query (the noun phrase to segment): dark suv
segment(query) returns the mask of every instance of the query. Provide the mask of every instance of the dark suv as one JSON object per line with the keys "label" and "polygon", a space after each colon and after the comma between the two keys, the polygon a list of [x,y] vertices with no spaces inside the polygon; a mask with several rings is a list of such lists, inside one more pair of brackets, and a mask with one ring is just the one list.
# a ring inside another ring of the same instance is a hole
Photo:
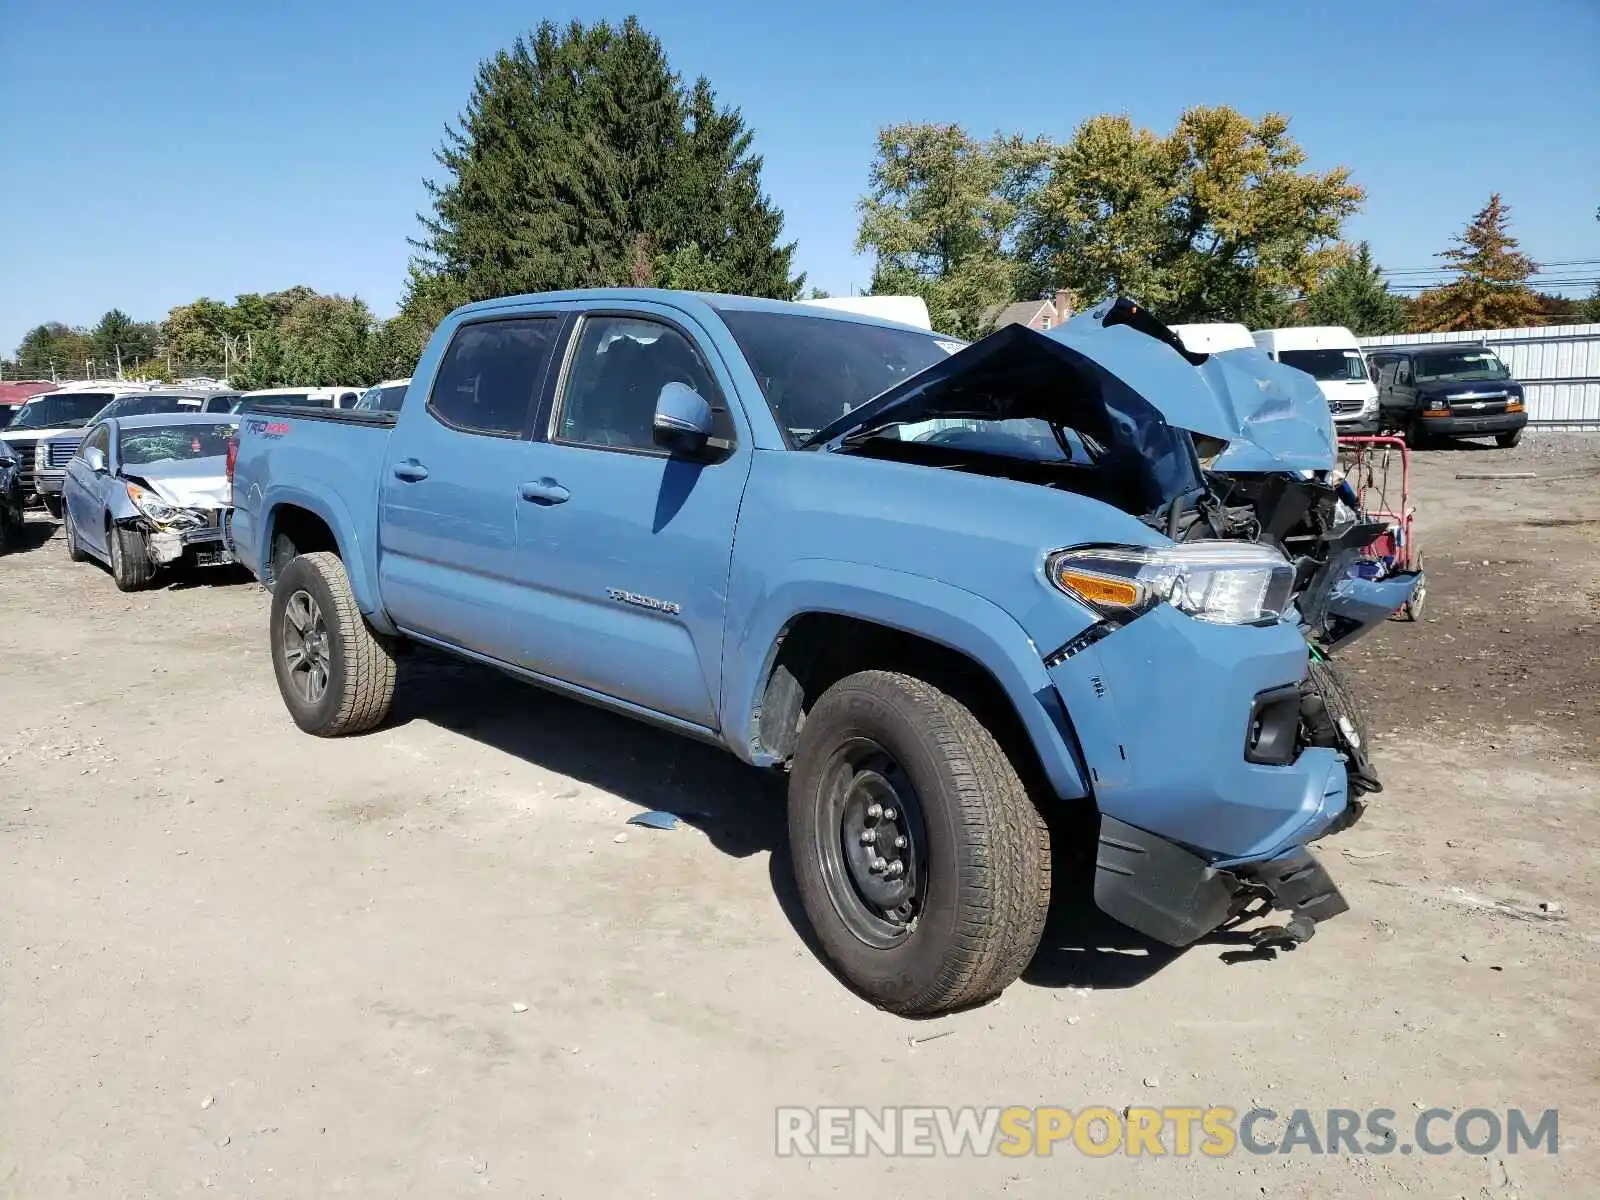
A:
{"label": "dark suv", "polygon": [[1438,437],[1493,435],[1499,447],[1516,446],[1528,421],[1522,385],[1514,381],[1504,363],[1485,344],[1445,343],[1369,350],[1366,354],[1379,391],[1380,422],[1385,429],[1401,431],[1414,448]]}

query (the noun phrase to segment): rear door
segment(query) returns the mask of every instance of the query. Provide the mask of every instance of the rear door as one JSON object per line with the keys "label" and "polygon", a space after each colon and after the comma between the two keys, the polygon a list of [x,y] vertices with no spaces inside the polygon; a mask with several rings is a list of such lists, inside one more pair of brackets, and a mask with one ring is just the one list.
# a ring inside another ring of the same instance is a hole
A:
{"label": "rear door", "polygon": [[[735,522],[752,459],[749,433],[728,403],[732,384],[721,362],[700,351],[702,333],[664,308],[633,311],[592,311],[581,316],[572,331],[555,395],[523,479],[517,522],[517,568],[530,618],[521,627],[520,658],[528,668],[705,728],[715,728],[728,574]],[[664,383],[687,383],[708,400],[718,420],[716,461],[703,463],[672,457],[654,445],[651,429],[656,400]]]}
{"label": "rear door", "polygon": [[458,327],[445,351],[425,403],[405,410],[391,434],[380,486],[379,557],[380,588],[388,614],[401,629],[508,662],[520,662],[524,645],[518,531],[522,483],[530,477],[529,440],[534,409],[561,326],[561,313],[480,319]]}

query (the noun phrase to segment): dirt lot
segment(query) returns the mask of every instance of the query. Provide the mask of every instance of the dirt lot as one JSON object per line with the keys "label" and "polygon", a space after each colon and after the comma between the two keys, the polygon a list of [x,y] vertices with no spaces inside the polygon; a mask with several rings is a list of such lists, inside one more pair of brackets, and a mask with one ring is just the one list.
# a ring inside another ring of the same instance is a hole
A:
{"label": "dirt lot", "polygon": [[[282,709],[265,653],[265,593],[234,576],[183,579],[147,595],[119,595],[104,570],[69,564],[52,523],[36,518],[32,548],[0,559],[0,1195],[30,1199],[59,1196],[813,1196],[1545,1197],[1600,1194],[1600,437],[1545,437],[1511,450],[1436,451],[1422,456],[1417,486],[1431,592],[1421,624],[1391,623],[1350,659],[1371,706],[1386,789],[1365,821],[1323,850],[1354,908],[1298,951],[1264,962],[1212,943],[1178,954],[1061,916],[1025,980],[988,1008],[918,1025],[873,1011],[840,986],[809,949],[787,870],[778,785],[712,752],[463,666],[413,663],[390,726],[365,738],[328,743],[297,734]],[[1394,1108],[1402,1124],[1423,1107],[1560,1109],[1560,1154],[1092,1159],[1067,1148],[1046,1159],[778,1159],[774,1106],[1049,1104]],[[696,812],[694,827],[615,840],[633,811],[661,807]],[[1535,470],[1538,479],[1502,483],[1454,479],[1460,470]]]}

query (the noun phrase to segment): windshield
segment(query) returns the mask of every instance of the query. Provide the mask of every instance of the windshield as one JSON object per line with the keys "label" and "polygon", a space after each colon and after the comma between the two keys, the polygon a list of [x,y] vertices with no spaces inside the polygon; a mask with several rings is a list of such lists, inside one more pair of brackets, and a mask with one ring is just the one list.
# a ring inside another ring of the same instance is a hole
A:
{"label": "windshield", "polygon": [[13,404],[5,403],[0,403],[0,429],[4,429],[9,425],[14,414],[18,406]]}
{"label": "windshield", "polygon": [[369,411],[397,412],[401,408],[407,389],[407,384],[399,384],[386,387],[374,387],[364,392],[354,407],[358,410]]}
{"label": "windshield", "polygon": [[115,397],[113,392],[82,392],[65,394],[57,393],[35,398],[23,404],[8,428],[15,429],[79,428],[85,426],[96,413]]}
{"label": "windshield", "polygon": [[721,310],[721,315],[750,366],[776,418],[795,444],[873,397],[962,348],[962,343],[923,333],[822,316],[751,310]]}
{"label": "windshield", "polygon": [[199,398],[146,394],[118,398],[107,405],[94,416],[95,422],[109,418],[139,415],[150,415],[199,409]]}
{"label": "windshield", "polygon": [[165,461],[182,461],[227,455],[229,439],[237,432],[237,423],[193,423],[164,426],[151,426],[122,430],[119,440],[119,455],[123,466],[142,466]]}
{"label": "windshield", "polygon": [[1359,351],[1352,349],[1317,349],[1313,350],[1284,350],[1279,352],[1279,362],[1302,371],[1319,381],[1365,382],[1369,379]]}
{"label": "windshield", "polygon": [[1510,378],[1508,370],[1492,351],[1483,347],[1453,352],[1421,355],[1414,357],[1414,372],[1416,380],[1504,380]]}

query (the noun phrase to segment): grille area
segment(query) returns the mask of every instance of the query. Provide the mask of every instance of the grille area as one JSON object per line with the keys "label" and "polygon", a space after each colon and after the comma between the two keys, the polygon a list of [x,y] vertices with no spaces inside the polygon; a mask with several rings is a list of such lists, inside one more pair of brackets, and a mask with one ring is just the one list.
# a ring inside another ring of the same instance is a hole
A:
{"label": "grille area", "polygon": [[62,468],[67,466],[81,444],[81,439],[71,441],[51,441],[48,445],[47,453],[48,457],[47,465],[52,468]]}

